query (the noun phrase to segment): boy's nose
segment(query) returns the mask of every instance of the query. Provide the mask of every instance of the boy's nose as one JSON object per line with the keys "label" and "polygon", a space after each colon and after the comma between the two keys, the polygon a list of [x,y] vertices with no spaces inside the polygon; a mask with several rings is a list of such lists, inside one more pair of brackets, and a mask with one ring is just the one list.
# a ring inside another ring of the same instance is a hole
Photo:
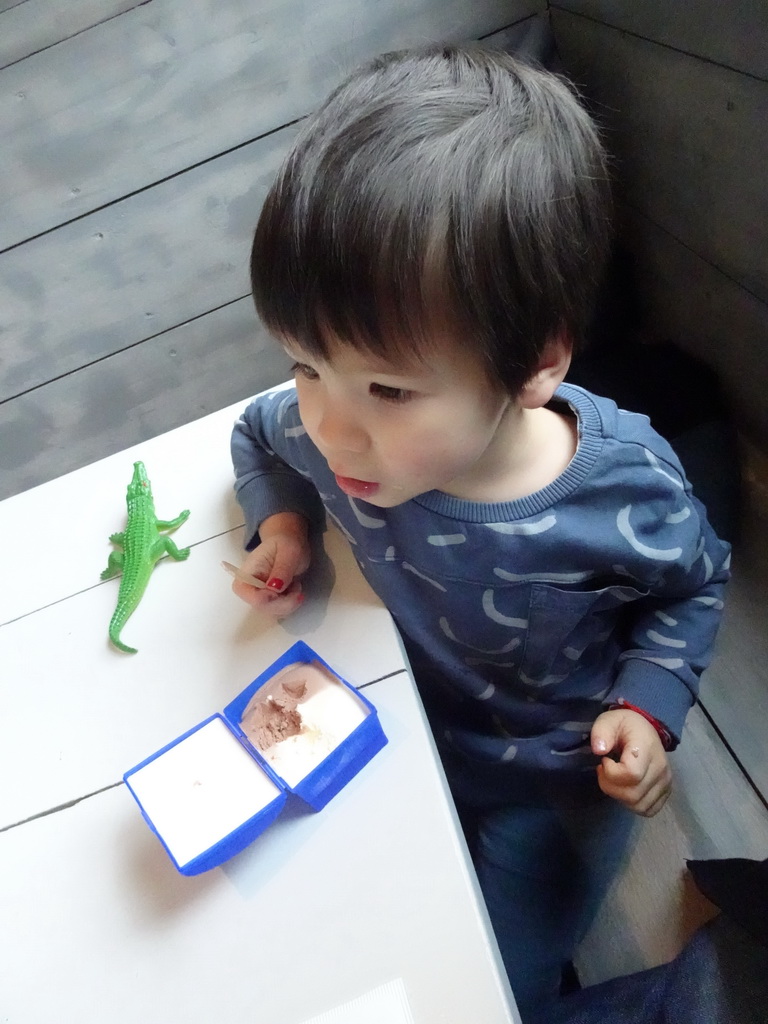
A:
{"label": "boy's nose", "polygon": [[369,446],[369,438],[364,425],[353,416],[336,408],[330,406],[323,409],[317,428],[319,437],[325,447],[337,451],[364,452]]}

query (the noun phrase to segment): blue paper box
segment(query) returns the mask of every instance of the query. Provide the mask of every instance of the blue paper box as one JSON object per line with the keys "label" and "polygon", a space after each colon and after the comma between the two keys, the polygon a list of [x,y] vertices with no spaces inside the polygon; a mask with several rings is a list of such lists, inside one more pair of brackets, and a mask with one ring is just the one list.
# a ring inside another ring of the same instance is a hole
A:
{"label": "blue paper box", "polygon": [[157,835],[177,869],[184,875],[194,875],[219,865],[246,847],[278,817],[290,791],[316,811],[322,809],[387,742],[373,704],[329,667],[306,643],[299,641],[270,666],[218,714],[212,715],[124,774],[124,780],[152,831]]}

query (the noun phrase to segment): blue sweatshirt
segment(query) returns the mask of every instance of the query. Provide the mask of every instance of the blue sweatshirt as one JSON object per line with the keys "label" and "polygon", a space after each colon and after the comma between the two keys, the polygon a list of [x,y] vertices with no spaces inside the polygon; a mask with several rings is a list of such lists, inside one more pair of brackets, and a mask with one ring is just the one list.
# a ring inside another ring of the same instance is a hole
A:
{"label": "blue sweatshirt", "polygon": [[301,513],[319,527],[326,514],[345,535],[366,578],[396,620],[439,747],[487,771],[496,765],[559,778],[595,771],[588,736],[596,716],[621,697],[665,723],[677,742],[709,658],[721,613],[723,588],[729,574],[730,548],[713,533],[672,449],[651,427],[647,417],[618,410],[614,402],[563,384],[554,398],[577,416],[579,439],[576,454],[564,472],[548,486],[524,499],[479,504],[432,490],[394,508],[383,509],[345,495],[303,427],[294,390],[270,393],[252,402],[235,428],[232,441],[237,496],[245,514],[247,548],[258,544],[258,526],[267,517],[282,510]]}

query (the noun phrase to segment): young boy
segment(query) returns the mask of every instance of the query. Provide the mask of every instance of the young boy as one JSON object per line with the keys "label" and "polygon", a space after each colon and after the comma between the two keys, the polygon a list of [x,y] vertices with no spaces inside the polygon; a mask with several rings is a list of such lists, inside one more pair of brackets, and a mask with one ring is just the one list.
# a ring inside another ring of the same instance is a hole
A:
{"label": "young boy", "polygon": [[301,602],[301,576],[310,566],[310,535],[329,517],[344,532],[370,584],[392,613],[400,629],[462,820],[516,999],[524,1019],[557,994],[561,972],[619,861],[633,815],[655,815],[669,795],[670,774],[665,751],[676,745],[714,640],[729,552],[712,532],[674,454],[642,416],[620,412],[612,402],[563,383],[573,349],[583,340],[609,240],[609,188],[602,149],[589,117],[560,79],[489,51],[448,47],[384,55],[349,77],[307,123],[269,193],[255,235],[251,266],[256,309],[295,362],[296,390],[264,396],[247,408],[232,437],[237,493],[246,517],[246,571],[269,583],[266,591],[234,583],[243,600],[281,617]]}

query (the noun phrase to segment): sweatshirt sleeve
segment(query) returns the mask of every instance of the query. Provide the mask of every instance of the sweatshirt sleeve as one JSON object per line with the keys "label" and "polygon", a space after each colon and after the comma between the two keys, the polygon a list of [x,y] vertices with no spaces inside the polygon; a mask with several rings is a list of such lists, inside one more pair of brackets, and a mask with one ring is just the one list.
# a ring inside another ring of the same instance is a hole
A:
{"label": "sweatshirt sleeve", "polygon": [[258,530],[262,521],[276,513],[289,511],[304,515],[315,527],[321,527],[324,521],[324,510],[318,493],[313,483],[301,470],[299,452],[295,439],[305,433],[299,417],[294,389],[284,392],[273,392],[260,396],[250,404],[235,425],[231,440],[231,452],[235,475],[235,493],[245,517],[245,548],[250,551],[259,543]]}
{"label": "sweatshirt sleeve", "polygon": [[666,725],[678,743],[687,712],[696,700],[701,674],[710,662],[715,637],[720,623],[725,585],[730,575],[730,546],[718,538],[708,523],[703,505],[691,495],[681,469],[684,490],[677,491],[666,515],[644,521],[629,505],[619,513],[620,523],[629,541],[651,557],[668,559],[647,597],[634,604],[628,627],[627,645],[620,657],[617,678],[604,703],[610,705],[620,698],[641,708]]}

